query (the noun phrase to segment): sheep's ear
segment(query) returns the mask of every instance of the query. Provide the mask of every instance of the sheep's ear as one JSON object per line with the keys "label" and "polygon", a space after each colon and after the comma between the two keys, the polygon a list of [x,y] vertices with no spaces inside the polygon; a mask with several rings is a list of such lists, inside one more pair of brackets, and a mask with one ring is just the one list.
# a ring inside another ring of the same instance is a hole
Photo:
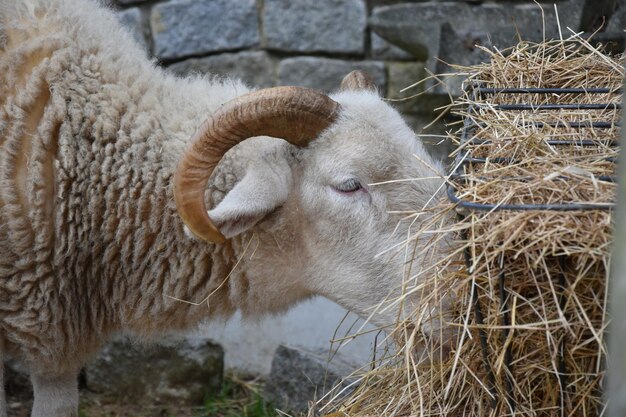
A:
{"label": "sheep's ear", "polygon": [[247,170],[243,179],[239,181],[217,206],[208,212],[211,219],[225,237],[230,238],[248,230],[277,208],[284,204],[288,196],[292,183],[292,174],[288,163],[271,166],[266,164],[261,168]]}
{"label": "sheep's ear", "polygon": [[369,74],[363,71],[355,70],[346,75],[343,79],[340,85],[340,91],[352,91],[367,90],[377,92],[377,87],[375,83]]}

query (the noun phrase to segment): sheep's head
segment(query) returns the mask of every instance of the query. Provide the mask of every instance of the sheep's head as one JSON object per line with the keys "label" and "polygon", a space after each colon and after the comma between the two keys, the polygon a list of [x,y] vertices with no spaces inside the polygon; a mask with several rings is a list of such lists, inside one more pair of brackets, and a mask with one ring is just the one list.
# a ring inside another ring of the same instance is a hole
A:
{"label": "sheep's head", "polygon": [[[273,295],[263,303],[267,309],[277,309],[312,294],[321,294],[366,317],[383,301],[400,294],[407,259],[402,242],[407,239],[408,228],[414,218],[402,219],[425,206],[441,189],[440,164],[433,161],[396,111],[382,101],[366,74],[355,72],[346,76],[338,93],[330,96],[313,90],[291,87],[263,90],[236,100],[208,119],[196,135],[179,166],[176,177],[175,193],[180,214],[190,231],[200,239],[219,244],[230,238],[239,245],[256,238],[253,257],[246,261],[246,274],[250,280],[272,290],[263,293]],[[204,194],[210,174],[227,150],[248,137],[263,135],[283,138],[288,142],[265,138],[253,138],[254,145],[229,154],[226,158],[244,165],[237,184],[207,213]],[[385,314],[372,314],[372,322],[388,325],[395,317],[398,309],[388,309]]]}

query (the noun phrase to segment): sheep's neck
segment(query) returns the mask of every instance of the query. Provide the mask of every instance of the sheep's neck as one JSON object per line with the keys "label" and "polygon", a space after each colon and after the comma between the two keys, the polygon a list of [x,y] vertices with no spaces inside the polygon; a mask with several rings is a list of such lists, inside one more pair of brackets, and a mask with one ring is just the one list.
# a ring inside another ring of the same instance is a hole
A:
{"label": "sheep's neck", "polygon": [[[229,280],[234,257],[231,247],[227,245],[216,247],[189,237],[183,233],[182,223],[175,207],[172,188],[174,171],[182,146],[171,143],[181,132],[167,131],[167,121],[160,120],[163,130],[157,129],[144,141],[131,140],[133,145],[119,155],[120,170],[126,170],[127,184],[119,180],[119,197],[115,208],[118,213],[124,213],[115,226],[115,238],[107,244],[118,248],[120,257],[125,256],[126,260],[120,259],[120,266],[129,268],[128,272],[116,271],[110,278],[116,282],[129,286],[129,291],[120,299],[119,316],[123,324],[141,332],[159,332],[166,328],[179,329],[193,325],[203,319],[231,314],[235,308],[229,295],[230,286]],[[98,235],[112,237],[113,230],[104,228]],[[111,222],[109,216],[104,215],[104,223]],[[189,131],[182,134],[190,137],[193,132]]]}

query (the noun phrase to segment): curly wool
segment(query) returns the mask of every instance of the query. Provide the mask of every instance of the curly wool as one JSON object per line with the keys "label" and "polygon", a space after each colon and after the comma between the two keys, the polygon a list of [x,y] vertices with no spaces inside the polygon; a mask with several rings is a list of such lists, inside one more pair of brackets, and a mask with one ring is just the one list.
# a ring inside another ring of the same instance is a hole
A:
{"label": "curly wool", "polygon": [[[0,0],[0,326],[6,350],[38,368],[71,368],[91,354],[110,334],[123,328],[147,335],[157,330],[185,328],[210,314],[230,314],[235,308],[222,281],[231,269],[232,251],[226,246],[220,249],[185,239],[172,196],[172,174],[185,144],[201,121],[222,103],[248,90],[234,81],[214,82],[204,79],[180,80],[155,67],[116,22],[113,13],[80,0]],[[208,305],[196,306],[175,300],[196,301],[215,292]],[[224,173],[225,178],[215,182],[227,189],[234,180]]]}

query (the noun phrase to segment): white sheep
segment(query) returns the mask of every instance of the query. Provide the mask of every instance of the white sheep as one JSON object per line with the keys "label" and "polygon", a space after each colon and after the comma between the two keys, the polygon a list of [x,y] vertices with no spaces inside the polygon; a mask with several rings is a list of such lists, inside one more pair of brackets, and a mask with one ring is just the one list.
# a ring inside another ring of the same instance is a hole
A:
{"label": "white sheep", "polygon": [[[380,99],[363,73],[348,74],[339,92],[330,96],[305,88],[285,87],[251,92],[239,82],[178,78],[155,66],[117,22],[112,11],[86,0],[0,0],[0,355],[15,357],[29,368],[34,388],[33,417],[75,415],[77,408],[77,374],[81,366],[115,332],[131,332],[143,338],[193,326],[208,318],[225,318],[239,309],[246,317],[279,312],[310,296],[321,294],[382,326],[393,322],[401,312],[395,307],[376,314],[374,306],[401,293],[405,258],[401,245],[410,222],[401,222],[402,213],[427,205],[432,196],[440,192],[442,180],[433,178],[442,167],[432,160],[398,113]],[[423,180],[371,185],[408,177]],[[0,416],[6,416],[4,393],[0,394]]]}

